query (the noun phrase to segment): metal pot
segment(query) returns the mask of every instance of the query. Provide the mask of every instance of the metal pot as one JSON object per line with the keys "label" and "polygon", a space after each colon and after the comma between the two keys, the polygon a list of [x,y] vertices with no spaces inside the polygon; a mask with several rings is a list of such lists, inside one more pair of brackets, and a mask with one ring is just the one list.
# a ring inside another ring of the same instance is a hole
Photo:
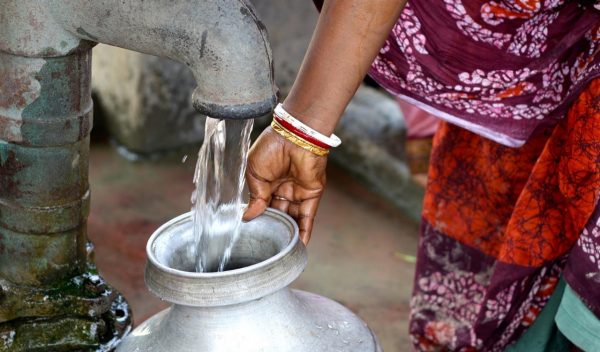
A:
{"label": "metal pot", "polygon": [[288,285],[300,275],[307,263],[306,248],[299,239],[297,225],[287,214],[269,208],[263,215],[242,225],[241,234],[232,251],[231,260],[227,271],[211,273],[192,273],[194,266],[193,253],[189,250],[193,243],[191,213],[184,214],[161,226],[150,238],[147,245],[146,283],[150,290],[160,298],[173,303],[171,307],[155,315],[135,329],[117,348],[117,352],[136,351],[271,352],[283,352],[382,351],[374,335],[362,320],[340,304],[312,293],[289,289]]}

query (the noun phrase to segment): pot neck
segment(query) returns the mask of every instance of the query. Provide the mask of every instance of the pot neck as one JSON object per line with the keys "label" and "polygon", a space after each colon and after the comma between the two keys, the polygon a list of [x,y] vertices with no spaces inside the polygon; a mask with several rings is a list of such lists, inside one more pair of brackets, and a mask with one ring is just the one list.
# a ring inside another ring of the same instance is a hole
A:
{"label": "pot neck", "polygon": [[148,257],[145,276],[149,290],[162,299],[178,305],[197,307],[212,307],[234,305],[265,297],[286,287],[302,273],[307,263],[306,247],[299,239],[297,225],[288,215],[269,208],[265,213],[255,220],[243,224],[240,236],[240,256],[249,256],[258,251],[254,246],[272,240],[273,245],[278,243],[283,247],[275,255],[256,264],[233,270],[214,273],[202,273],[190,272],[174,269],[163,264],[165,260],[161,260],[160,249],[162,241],[166,243],[172,243],[182,239],[177,237],[190,231],[176,231],[177,226],[183,226],[191,221],[189,213],[176,218],[159,228],[151,237],[147,247]]}

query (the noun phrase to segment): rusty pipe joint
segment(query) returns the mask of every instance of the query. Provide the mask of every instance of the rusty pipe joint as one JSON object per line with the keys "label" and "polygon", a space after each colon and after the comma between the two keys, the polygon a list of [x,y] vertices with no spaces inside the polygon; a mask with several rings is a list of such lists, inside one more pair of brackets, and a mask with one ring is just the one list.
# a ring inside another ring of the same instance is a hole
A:
{"label": "rusty pipe joint", "polygon": [[214,118],[231,119],[255,118],[269,113],[275,105],[277,90],[274,83],[272,55],[265,28],[256,15],[253,6],[246,0],[156,0],[152,1],[134,0],[46,0],[56,22],[72,35],[85,40],[108,44],[140,52],[169,58],[188,65],[198,84],[192,97],[194,107],[201,113]]}

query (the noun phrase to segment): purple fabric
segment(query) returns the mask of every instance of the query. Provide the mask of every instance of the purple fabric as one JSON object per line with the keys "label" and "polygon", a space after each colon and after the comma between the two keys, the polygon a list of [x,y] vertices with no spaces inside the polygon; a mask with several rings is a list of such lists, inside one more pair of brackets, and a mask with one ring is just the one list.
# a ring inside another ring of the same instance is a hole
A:
{"label": "purple fabric", "polygon": [[596,316],[600,317],[600,303],[597,301],[600,296],[600,203],[596,208],[594,214],[590,219],[569,256],[566,267],[563,273],[566,281],[581,298],[588,308],[592,310]]}
{"label": "purple fabric", "polygon": [[373,65],[369,75],[391,92],[452,123],[508,146],[520,146],[538,129],[545,125],[552,125],[563,116],[569,105],[588,82],[600,73],[600,56],[597,56],[600,13],[594,9],[581,7],[577,1],[505,0],[494,1],[480,0],[421,0],[409,2]]}
{"label": "purple fabric", "polygon": [[[564,257],[539,268],[530,268],[502,263],[491,257],[436,230],[423,218],[421,232],[421,245],[419,249],[411,310],[410,331],[413,337],[429,335],[452,350],[459,350],[476,346],[486,346],[485,351],[504,351],[507,345],[520,336],[541,310],[551,295],[564,262]],[[420,350],[427,351],[430,347],[421,341],[415,340],[415,346]]]}

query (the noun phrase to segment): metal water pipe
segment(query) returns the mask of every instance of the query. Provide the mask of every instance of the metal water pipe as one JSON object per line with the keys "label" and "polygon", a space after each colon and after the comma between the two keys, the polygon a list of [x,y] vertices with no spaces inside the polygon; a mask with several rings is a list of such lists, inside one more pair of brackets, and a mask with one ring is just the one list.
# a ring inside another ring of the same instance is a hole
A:
{"label": "metal water pipe", "polygon": [[184,63],[191,69],[198,83],[192,99],[199,112],[212,117],[236,119],[252,118],[267,114],[276,103],[271,54],[264,27],[246,0],[0,0],[0,350],[14,351],[104,349],[114,346],[130,326],[129,310],[124,299],[98,276],[92,260],[92,247],[85,236],[90,196],[88,180],[89,134],[92,127],[91,72],[91,48],[98,42],[165,57]]}

